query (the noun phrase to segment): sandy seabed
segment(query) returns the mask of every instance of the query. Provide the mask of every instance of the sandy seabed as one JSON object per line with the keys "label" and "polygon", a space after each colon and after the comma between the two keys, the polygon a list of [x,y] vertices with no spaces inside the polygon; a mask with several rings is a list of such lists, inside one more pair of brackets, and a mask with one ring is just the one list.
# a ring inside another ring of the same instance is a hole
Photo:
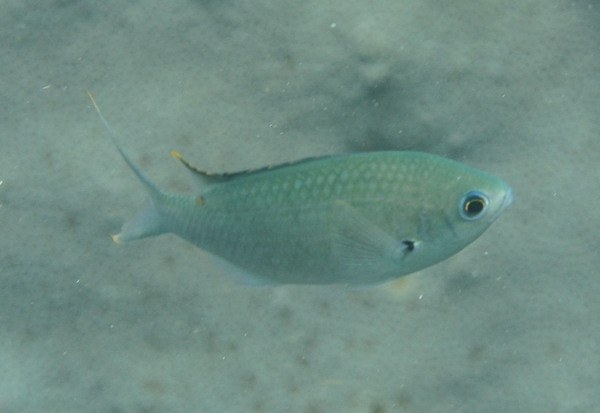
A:
{"label": "sandy seabed", "polygon": [[[356,413],[435,412],[588,413],[600,406],[600,243],[598,233],[600,218],[600,7],[596,2],[542,1],[298,1],[274,2],[254,0],[137,1],[7,0],[0,7],[0,412],[241,412]],[[189,190],[184,173],[167,152],[175,148],[196,165],[212,171],[233,171],[328,153],[387,149],[420,150],[443,155],[496,174],[513,186],[516,201],[480,239],[450,260],[385,286],[360,290],[326,287],[243,287],[232,282],[203,252],[170,235],[119,246],[108,237],[143,204],[144,190],[110,143],[84,91],[91,90],[118,137],[137,164],[161,187],[176,191]]]}

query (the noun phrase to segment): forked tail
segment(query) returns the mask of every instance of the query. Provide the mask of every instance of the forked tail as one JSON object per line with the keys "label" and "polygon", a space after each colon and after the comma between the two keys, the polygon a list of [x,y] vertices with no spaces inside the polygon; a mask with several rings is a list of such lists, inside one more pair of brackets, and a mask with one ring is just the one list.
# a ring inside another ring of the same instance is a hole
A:
{"label": "forked tail", "polygon": [[121,233],[112,236],[113,241],[120,243],[155,235],[158,235],[164,232],[160,211],[157,206],[163,193],[161,189],[148,179],[144,173],[134,164],[124,151],[101,112],[92,94],[88,91],[86,91],[93,104],[96,111],[107,133],[123,158],[147,189],[150,195],[150,199],[146,206],[132,219],[126,222],[122,227]]}

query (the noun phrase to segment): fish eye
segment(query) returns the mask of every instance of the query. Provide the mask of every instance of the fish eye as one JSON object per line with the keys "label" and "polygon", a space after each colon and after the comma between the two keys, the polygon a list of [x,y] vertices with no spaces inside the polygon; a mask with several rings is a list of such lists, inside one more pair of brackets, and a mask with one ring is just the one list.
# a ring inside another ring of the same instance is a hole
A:
{"label": "fish eye", "polygon": [[464,219],[469,220],[474,220],[480,218],[484,213],[487,209],[489,202],[488,198],[480,191],[475,190],[467,193],[462,199],[460,203],[459,210],[460,214]]}

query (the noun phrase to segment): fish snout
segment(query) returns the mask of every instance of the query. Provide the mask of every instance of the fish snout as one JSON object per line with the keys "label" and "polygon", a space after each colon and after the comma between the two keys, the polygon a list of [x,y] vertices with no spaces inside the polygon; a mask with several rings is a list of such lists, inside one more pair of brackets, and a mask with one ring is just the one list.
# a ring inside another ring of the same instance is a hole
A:
{"label": "fish snout", "polygon": [[507,188],[503,194],[496,198],[498,202],[498,205],[491,218],[490,222],[496,221],[496,219],[504,210],[507,207],[513,202],[513,191],[511,187],[507,187]]}

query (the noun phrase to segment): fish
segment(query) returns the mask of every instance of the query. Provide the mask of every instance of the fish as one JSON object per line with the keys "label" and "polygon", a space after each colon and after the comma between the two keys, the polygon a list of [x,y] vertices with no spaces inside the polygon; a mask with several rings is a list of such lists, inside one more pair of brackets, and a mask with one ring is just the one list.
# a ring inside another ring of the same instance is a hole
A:
{"label": "fish", "polygon": [[186,168],[195,190],[183,194],[164,191],[154,184],[134,163],[124,151],[101,112],[92,94],[87,92],[106,131],[122,157],[148,191],[149,199],[145,207],[122,227],[121,232],[111,237],[116,243],[123,243],[166,233],[172,233],[204,250],[238,282],[249,285],[280,285],[284,284],[370,286],[383,283],[434,265],[452,256],[477,239],[513,200],[512,187],[494,175],[437,155],[413,151],[387,151],[331,155],[305,159],[280,165],[232,173],[211,173],[197,168],[175,151],[170,154]]}

